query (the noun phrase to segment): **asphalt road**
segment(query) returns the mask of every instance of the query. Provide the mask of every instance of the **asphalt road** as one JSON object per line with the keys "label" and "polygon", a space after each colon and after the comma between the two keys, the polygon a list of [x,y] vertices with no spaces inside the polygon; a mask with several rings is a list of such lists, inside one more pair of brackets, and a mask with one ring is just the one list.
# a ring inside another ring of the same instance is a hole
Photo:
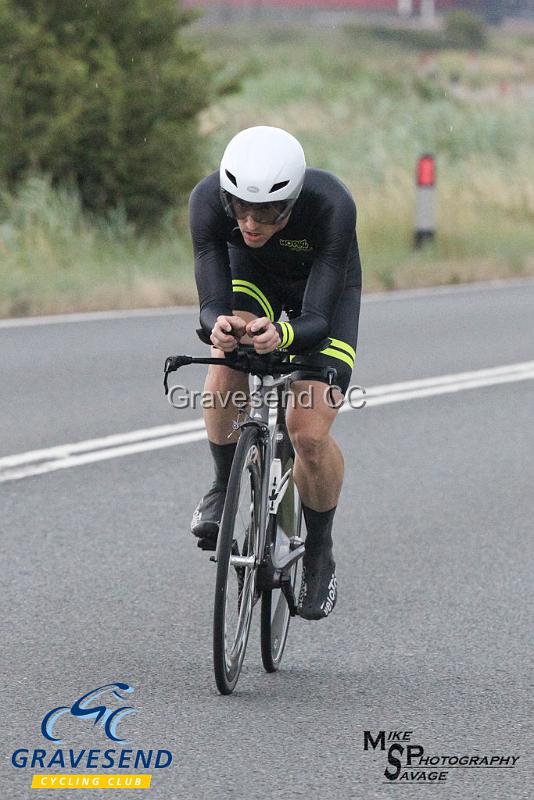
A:
{"label": "asphalt road", "polygon": [[[2,701],[0,797],[12,800],[33,797],[32,774],[59,771],[13,767],[10,756],[19,748],[74,751],[113,747],[173,752],[172,766],[154,770],[151,790],[122,791],[121,797],[155,799],[376,798],[436,796],[445,800],[533,798],[534,794],[534,596],[532,523],[534,516],[534,381],[525,380],[356,410],[340,416],[335,428],[346,457],[346,478],[335,531],[340,599],[334,615],[322,623],[293,622],[282,670],[272,677],[262,671],[257,632],[250,640],[244,669],[234,696],[223,698],[216,693],[211,666],[211,613],[214,567],[186,532],[193,507],[211,477],[205,442],[193,442],[0,484],[2,543]],[[161,363],[170,352],[202,352],[194,337],[195,316],[179,313],[0,328],[2,375],[0,418],[2,456],[180,421],[199,414],[172,410],[161,393]],[[534,360],[534,284],[527,282],[495,288],[473,287],[455,291],[399,295],[364,303],[356,382],[369,387]],[[43,716],[55,706],[68,706],[90,689],[121,680],[135,688],[129,702],[137,711],[120,724],[129,744],[114,746],[90,720],[63,716],[56,725],[63,744],[46,741],[39,730]],[[364,750],[364,732],[412,731],[404,745],[423,746],[425,758],[471,757],[468,769],[451,761],[444,781],[413,781],[417,766],[401,768],[413,782],[385,780],[400,751]],[[58,792],[39,790],[37,796],[78,797],[75,789]],[[190,370],[191,386],[200,386],[201,370]],[[110,789],[91,791],[94,797],[114,796]],[[110,772],[68,767],[64,772]]]}

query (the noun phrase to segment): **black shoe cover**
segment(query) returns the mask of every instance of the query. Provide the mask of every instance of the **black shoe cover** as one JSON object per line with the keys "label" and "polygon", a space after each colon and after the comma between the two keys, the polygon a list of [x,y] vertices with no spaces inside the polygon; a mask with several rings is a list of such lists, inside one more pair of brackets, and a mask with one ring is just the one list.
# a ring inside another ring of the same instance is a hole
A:
{"label": "black shoe cover", "polygon": [[199,546],[203,547],[203,541],[206,545],[211,542],[214,546],[217,538],[226,495],[226,491],[214,488],[211,488],[202,498],[195,509],[191,523],[191,531],[193,535],[199,538]]}
{"label": "black shoe cover", "polygon": [[334,609],[337,599],[337,580],[335,570],[335,563],[330,549],[324,553],[305,553],[303,560],[303,567],[302,580],[298,603],[298,614],[306,620],[317,620],[327,617]]}

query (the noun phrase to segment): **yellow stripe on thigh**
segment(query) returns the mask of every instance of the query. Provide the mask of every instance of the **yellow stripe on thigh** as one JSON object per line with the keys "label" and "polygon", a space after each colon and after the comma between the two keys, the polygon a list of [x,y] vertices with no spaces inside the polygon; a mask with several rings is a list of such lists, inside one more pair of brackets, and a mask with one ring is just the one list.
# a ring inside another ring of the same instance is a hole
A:
{"label": "yellow stripe on thigh", "polygon": [[343,361],[349,365],[352,370],[354,366],[354,360],[347,354],[339,350],[329,347],[320,351],[320,353],[326,355],[339,359]]}
{"label": "yellow stripe on thigh", "polygon": [[353,361],[353,366],[356,355],[356,353],[353,347],[344,341],[329,337],[332,346],[341,350],[347,353],[352,357]]}

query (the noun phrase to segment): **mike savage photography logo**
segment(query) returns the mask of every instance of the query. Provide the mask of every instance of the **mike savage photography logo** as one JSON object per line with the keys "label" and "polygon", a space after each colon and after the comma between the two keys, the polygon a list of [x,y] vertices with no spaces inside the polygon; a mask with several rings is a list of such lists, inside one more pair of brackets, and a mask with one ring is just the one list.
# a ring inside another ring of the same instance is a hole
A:
{"label": "mike savage photography logo", "polygon": [[422,744],[413,741],[414,731],[408,730],[381,730],[377,732],[364,731],[363,742],[364,752],[377,751],[384,754],[386,761],[382,783],[391,785],[426,784],[440,785],[448,782],[453,770],[476,770],[515,769],[520,757],[516,754],[498,754],[489,752],[478,754],[462,752],[440,754],[426,750]]}
{"label": "mike savage photography logo", "polygon": [[[129,743],[123,733],[127,717],[139,713],[129,702],[135,688],[124,682],[115,682],[95,688],[78,697],[69,705],[59,705],[46,712],[41,721],[40,730],[42,737],[56,747],[18,747],[11,755],[11,765],[22,772],[37,770],[46,771],[32,774],[31,788],[69,789],[78,788],[114,788],[145,789],[151,787],[152,773],[138,770],[161,770],[171,766],[173,758],[171,751],[165,748],[137,749],[121,746]],[[95,737],[95,729],[113,746],[75,748],[62,746],[64,733],[72,730],[73,719],[80,729],[87,729],[87,735]],[[77,772],[64,772],[60,770],[80,770]]]}

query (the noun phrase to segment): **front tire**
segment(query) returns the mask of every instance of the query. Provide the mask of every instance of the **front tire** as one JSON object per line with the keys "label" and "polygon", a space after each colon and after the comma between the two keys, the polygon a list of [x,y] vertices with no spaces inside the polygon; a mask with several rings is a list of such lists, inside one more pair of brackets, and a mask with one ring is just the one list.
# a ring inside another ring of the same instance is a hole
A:
{"label": "front tire", "polygon": [[214,611],[213,646],[214,670],[217,687],[221,694],[231,694],[238,680],[246,650],[255,597],[257,568],[261,560],[259,551],[261,504],[262,452],[261,432],[253,425],[242,430],[233,461],[219,535]]}

